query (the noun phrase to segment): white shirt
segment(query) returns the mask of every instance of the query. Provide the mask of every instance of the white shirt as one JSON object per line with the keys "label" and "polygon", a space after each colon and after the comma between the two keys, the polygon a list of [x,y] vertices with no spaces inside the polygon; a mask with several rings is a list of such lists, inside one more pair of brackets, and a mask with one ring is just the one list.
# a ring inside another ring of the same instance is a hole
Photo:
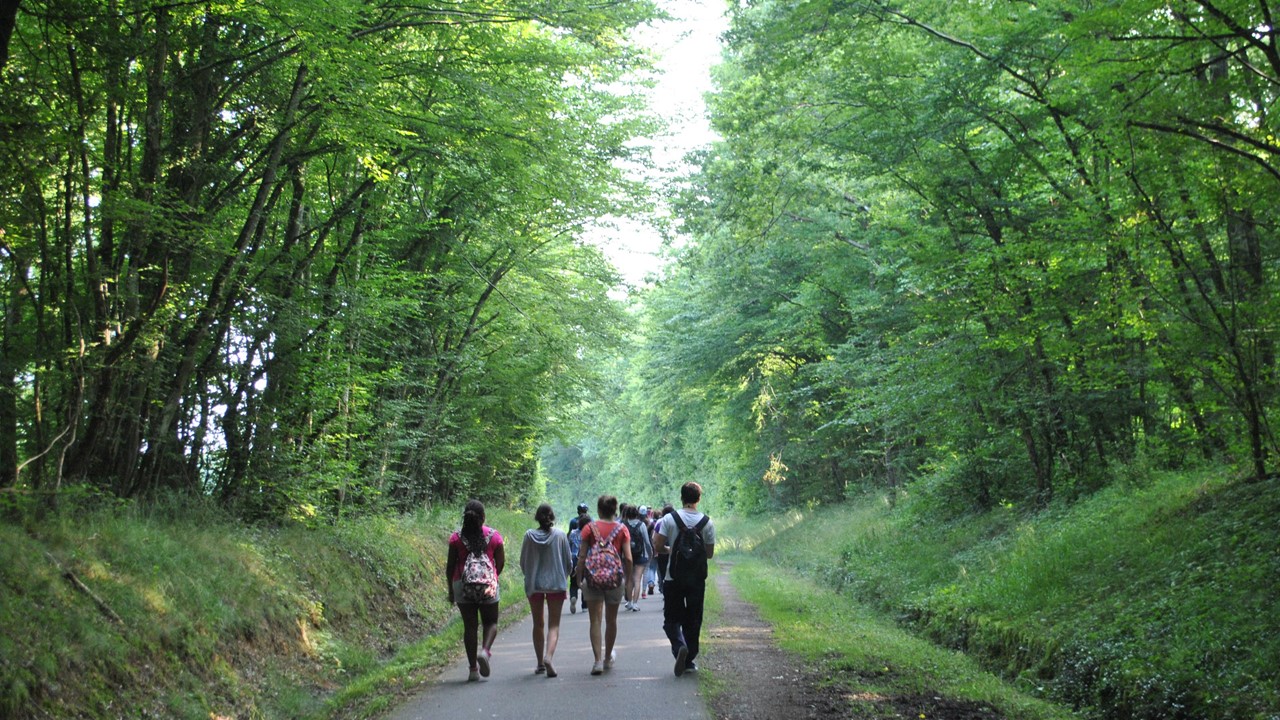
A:
{"label": "white shirt", "polygon": [[[679,529],[673,516],[669,514],[661,519],[657,532],[665,537],[667,549],[673,548]],[[685,527],[692,529],[706,515],[700,511],[681,508],[676,510],[680,515]],[[709,520],[702,532],[704,544],[709,547],[715,545],[715,533],[714,522]],[[668,561],[665,580],[672,580],[670,573],[671,563]]]}

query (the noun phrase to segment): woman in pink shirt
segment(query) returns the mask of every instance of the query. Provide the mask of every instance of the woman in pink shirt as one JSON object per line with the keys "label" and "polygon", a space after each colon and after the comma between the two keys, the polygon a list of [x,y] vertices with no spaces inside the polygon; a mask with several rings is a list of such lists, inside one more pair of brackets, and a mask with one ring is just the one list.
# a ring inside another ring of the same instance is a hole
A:
{"label": "woman in pink shirt", "polygon": [[[446,574],[449,579],[448,598],[450,603],[457,603],[463,622],[463,638],[470,669],[468,681],[474,681],[490,675],[491,648],[496,638],[499,615],[499,596],[497,582],[506,562],[502,536],[494,529],[484,524],[485,510],[481,501],[472,499],[466,504],[463,514],[462,527],[449,537]],[[477,635],[483,623],[483,641],[479,643]]]}

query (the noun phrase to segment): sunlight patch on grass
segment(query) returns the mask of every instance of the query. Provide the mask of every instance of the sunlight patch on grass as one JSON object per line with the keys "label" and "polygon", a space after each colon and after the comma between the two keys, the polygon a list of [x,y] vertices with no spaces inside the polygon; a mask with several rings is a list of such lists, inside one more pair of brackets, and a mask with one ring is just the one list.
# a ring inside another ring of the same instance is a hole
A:
{"label": "sunlight patch on grass", "polygon": [[151,586],[141,590],[142,597],[149,611],[156,615],[167,615],[172,610],[171,605],[165,594],[159,587]]}

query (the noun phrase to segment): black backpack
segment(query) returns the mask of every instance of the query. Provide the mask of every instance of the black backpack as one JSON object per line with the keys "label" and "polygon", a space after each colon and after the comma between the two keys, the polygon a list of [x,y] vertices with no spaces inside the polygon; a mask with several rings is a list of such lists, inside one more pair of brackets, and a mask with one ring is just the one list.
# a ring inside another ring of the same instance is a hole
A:
{"label": "black backpack", "polygon": [[708,574],[706,549],[702,532],[709,520],[709,516],[704,515],[700,521],[691,528],[686,526],[680,514],[677,512],[673,514],[678,530],[675,542],[671,547],[669,573],[672,580],[686,583],[704,581]]}
{"label": "black backpack", "polygon": [[626,524],[629,530],[630,536],[630,544],[633,562],[637,561],[644,556],[645,548],[645,542],[644,537],[645,527],[643,521],[635,521],[639,528],[633,526],[632,521],[627,521]]}

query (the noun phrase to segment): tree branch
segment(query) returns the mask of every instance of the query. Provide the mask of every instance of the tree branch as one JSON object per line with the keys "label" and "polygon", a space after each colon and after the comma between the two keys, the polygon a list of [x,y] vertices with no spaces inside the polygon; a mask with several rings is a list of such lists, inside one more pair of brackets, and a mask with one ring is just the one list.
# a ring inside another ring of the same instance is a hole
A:
{"label": "tree branch", "polygon": [[89,597],[103,614],[117,624],[123,625],[124,623],[120,616],[100,597],[96,594],[72,571],[66,568],[50,553],[46,551],[45,555],[49,560],[59,571],[62,575],[75,589]]}
{"label": "tree branch", "polygon": [[1127,123],[1131,126],[1165,133],[1179,135],[1200,141],[1216,148],[1221,149],[1249,160],[1257,164],[1278,181],[1280,181],[1280,170],[1263,159],[1253,154],[1222,141],[1191,129],[1134,120]]}

